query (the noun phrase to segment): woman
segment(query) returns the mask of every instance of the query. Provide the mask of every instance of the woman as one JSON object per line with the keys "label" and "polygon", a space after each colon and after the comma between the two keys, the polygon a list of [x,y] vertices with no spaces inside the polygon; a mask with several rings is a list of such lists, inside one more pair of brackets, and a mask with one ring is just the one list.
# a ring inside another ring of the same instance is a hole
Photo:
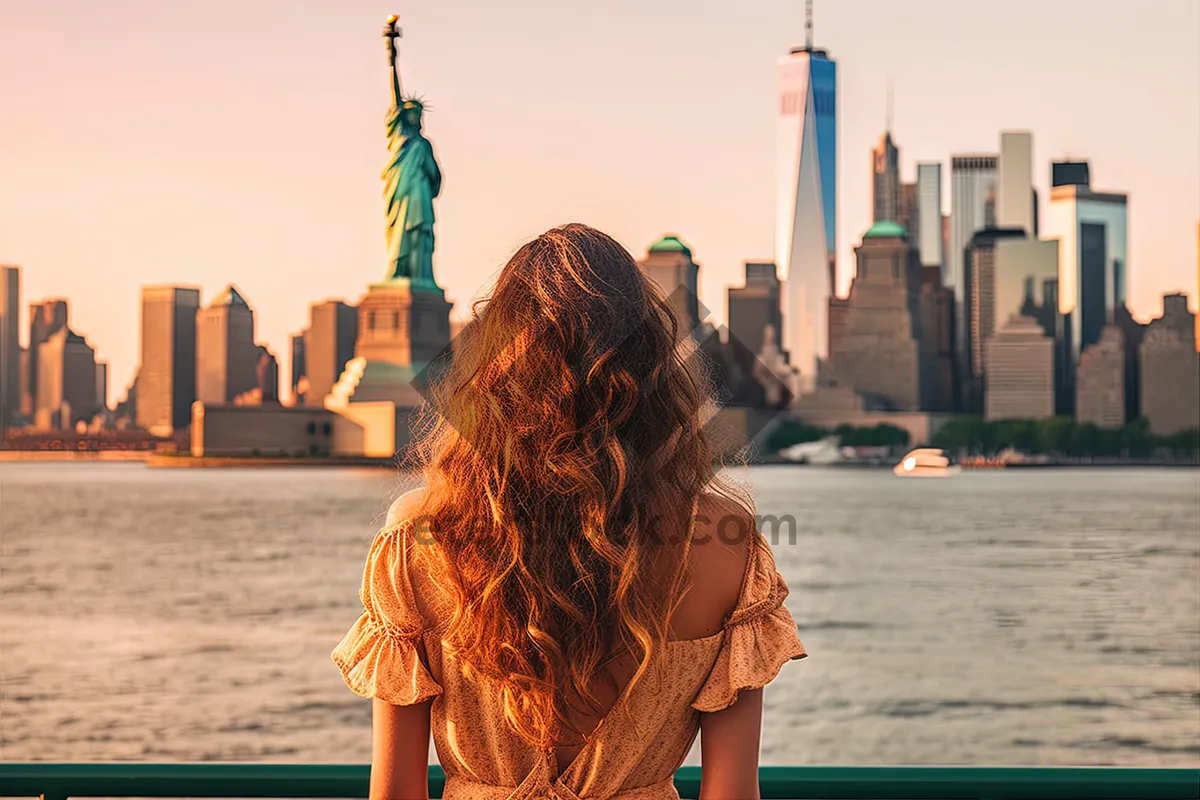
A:
{"label": "woman", "polygon": [[658,298],[629,253],[610,237],[583,225],[570,225],[547,232],[517,251],[457,345],[453,361],[432,384],[434,416],[421,439],[426,488],[402,497],[370,550],[360,595],[366,610],[332,655],[353,692],[375,699],[371,798],[426,799],[429,732],[447,776],[444,797],[450,800],[665,800],[678,797],[671,779],[700,731],[703,769],[701,796],[707,800],[751,800],[758,797],[757,768],[763,687],[787,660],[805,656],[784,600],[787,590],[745,503],[716,486],[713,449],[702,425],[710,399],[689,360],[669,307]]}

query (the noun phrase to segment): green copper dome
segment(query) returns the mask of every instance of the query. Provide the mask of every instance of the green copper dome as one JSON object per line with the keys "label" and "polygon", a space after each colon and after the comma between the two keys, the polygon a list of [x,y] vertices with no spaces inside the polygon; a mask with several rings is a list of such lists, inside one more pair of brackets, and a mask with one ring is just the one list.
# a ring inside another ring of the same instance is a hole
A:
{"label": "green copper dome", "polygon": [[908,238],[908,232],[904,226],[896,222],[888,220],[881,220],[872,225],[863,235],[862,239],[875,238]]}
{"label": "green copper dome", "polygon": [[651,253],[668,252],[682,252],[690,258],[692,253],[689,247],[676,235],[665,235],[658,241],[650,245],[647,251]]}

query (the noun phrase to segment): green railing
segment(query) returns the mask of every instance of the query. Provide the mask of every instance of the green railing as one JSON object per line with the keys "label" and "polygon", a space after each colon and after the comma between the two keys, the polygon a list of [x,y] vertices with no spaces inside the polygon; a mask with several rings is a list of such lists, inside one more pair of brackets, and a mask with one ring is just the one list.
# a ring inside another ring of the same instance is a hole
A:
{"label": "green railing", "polygon": [[[1200,769],[1151,769],[1091,767],[763,767],[760,773],[761,798],[889,800],[1118,800],[1196,800],[1200,795]],[[120,763],[68,764],[0,762],[0,797],[43,797],[47,800],[64,800],[69,797],[321,798],[325,797],[366,798],[369,768],[364,765],[209,764],[154,764]],[[683,798],[698,797],[700,768],[685,767],[676,774],[676,785]],[[430,797],[440,797],[445,779],[440,767],[430,767]]]}

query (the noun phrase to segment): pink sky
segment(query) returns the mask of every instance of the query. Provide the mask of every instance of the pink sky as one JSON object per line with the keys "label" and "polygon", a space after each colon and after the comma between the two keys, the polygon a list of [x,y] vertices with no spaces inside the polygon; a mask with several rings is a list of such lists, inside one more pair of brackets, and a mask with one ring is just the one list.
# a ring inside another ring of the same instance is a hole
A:
{"label": "pink sky", "polygon": [[[613,0],[603,3],[360,0],[346,5],[308,0],[112,1],[8,0],[0,18],[0,262],[22,265],[24,302],[48,296],[69,296],[73,324],[111,364],[110,396],[117,399],[137,366],[138,286],[165,281],[201,285],[205,302],[233,281],[258,312],[259,337],[287,363],[287,337],[306,323],[308,303],[332,296],[355,301],[384,268],[380,171],[386,154],[383,121],[389,99],[381,25],[388,12],[402,16],[401,60],[406,87],[427,96],[432,106],[426,127],[446,174],[438,214],[436,274],[461,311],[521,242],[555,224],[576,220],[607,229],[637,253],[665,231],[689,240],[702,267],[702,297],[723,318],[725,285],[741,281],[741,261],[771,256],[776,65],[778,57],[803,39],[803,2],[758,0],[751,7],[706,0]],[[844,276],[853,263],[851,248],[870,221],[870,149],[884,126],[888,78],[895,84],[894,132],[906,181],[914,178],[916,160],[942,159],[947,167],[950,153],[996,150],[1000,128],[1033,130],[1036,183],[1045,199],[1050,160],[1067,155],[1090,159],[1096,187],[1130,192],[1130,297],[1139,317],[1157,314],[1163,291],[1197,292],[1196,226],[1200,216],[1200,2],[1156,0],[1138,5],[1112,0],[905,0],[816,0],[816,38],[839,62],[839,257]]]}

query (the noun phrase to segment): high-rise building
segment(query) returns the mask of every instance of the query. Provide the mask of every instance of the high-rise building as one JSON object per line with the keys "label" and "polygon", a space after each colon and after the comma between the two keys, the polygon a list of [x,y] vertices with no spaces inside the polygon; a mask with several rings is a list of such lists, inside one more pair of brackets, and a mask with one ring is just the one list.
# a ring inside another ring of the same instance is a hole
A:
{"label": "high-rise building", "polygon": [[1036,226],[1032,180],[1033,174],[1033,150],[1032,135],[1028,132],[1005,131],[1000,134],[1000,151],[996,187],[996,226],[1000,228],[1017,228],[1025,231],[1027,236],[1035,235]]}
{"label": "high-rise building", "polygon": [[969,376],[971,371],[968,361],[970,353],[968,309],[969,299],[967,288],[969,265],[969,251],[973,236],[979,231],[992,226],[989,222],[989,206],[994,197],[998,157],[994,155],[961,155],[951,157],[951,211],[949,218],[948,244],[944,257],[943,283],[954,290],[956,303],[956,352],[959,360],[958,371],[960,376]]}
{"label": "high-rise building", "polygon": [[919,343],[921,267],[908,242],[907,232],[894,221],[880,221],[864,233],[861,244],[855,248],[857,268],[846,303],[845,318],[832,344],[830,356],[831,368],[839,382],[872,399],[873,404],[897,410],[919,410],[921,403],[921,372]]}
{"label": "high-rise building", "polygon": [[954,334],[955,312],[953,291],[942,285],[940,264],[921,267],[921,290],[919,306],[920,320],[921,410],[935,412],[953,412],[955,400],[955,367]]}
{"label": "high-rise building", "polygon": [[792,366],[800,370],[800,389],[815,386],[818,359],[825,357],[828,348],[826,315],[829,296],[836,291],[837,66],[825,50],[813,48],[811,18],[807,26],[807,42],[781,59],[777,119],[775,260],[784,280],[783,339]]}
{"label": "high-rise building", "polygon": [[95,399],[97,412],[101,412],[108,409],[108,362],[95,362]]}
{"label": "high-rise building", "polygon": [[[1004,320],[1014,313],[1035,317],[1042,324],[1047,335],[1057,339],[1059,326],[1057,309],[1058,241],[1012,236],[995,239],[995,264],[992,319],[998,321]],[[1050,307],[1048,299],[1053,293],[1054,307]]]}
{"label": "high-rise building", "polygon": [[157,436],[171,436],[175,431],[186,429],[190,423],[192,405],[196,398],[196,319],[200,304],[200,289],[175,286],[144,286],[141,292],[140,364],[136,416],[138,426]]}
{"label": "high-rise building", "polygon": [[37,407],[34,417],[35,425],[42,429],[70,429],[80,422],[88,423],[101,407],[96,395],[97,383],[94,350],[82,336],[64,325],[39,345]]}
{"label": "high-rise building", "polygon": [[298,396],[301,380],[306,374],[305,334],[302,332],[290,337],[290,350],[291,354],[290,371],[290,382],[293,399],[296,404],[301,404],[301,398]]}
{"label": "high-rise building", "polygon": [[255,372],[258,354],[254,339],[254,312],[236,287],[230,284],[196,315],[196,398],[209,405],[229,403],[257,386]]}
{"label": "high-rise building", "polygon": [[678,336],[682,338],[694,334],[702,321],[698,299],[698,278],[699,266],[693,259],[692,251],[678,236],[668,234],[650,245],[640,266],[651,281],[658,286],[662,294],[674,311]]}
{"label": "high-rise building", "polygon": [[58,330],[68,325],[69,313],[67,300],[60,298],[53,298],[29,304],[29,337],[27,367],[27,376],[24,382],[28,389],[28,394],[21,399],[22,414],[32,420],[38,408],[37,397],[39,383],[38,370],[39,346]]}
{"label": "high-rise building", "polygon": [[1076,394],[1075,415],[1078,423],[1090,423],[1102,428],[1114,429],[1119,428],[1125,423],[1125,348],[1124,335],[1118,326],[1110,324],[1103,328],[1100,339],[1083,350],[1077,367],[1075,384]]}
{"label": "high-rise building", "polygon": [[1117,308],[1126,302],[1128,266],[1127,257],[1127,199],[1124,193],[1094,192],[1085,187],[1073,184],[1053,187],[1047,213],[1046,236],[1059,240],[1059,285],[1061,313],[1070,315],[1072,358],[1077,361],[1080,350],[1099,340],[1101,330]]}
{"label": "high-rise building", "polygon": [[1196,352],[1194,316],[1188,307],[1187,296],[1181,293],[1164,295],[1162,316],[1150,322],[1146,329],[1141,346],[1141,411],[1154,434],[1165,436],[1200,427],[1200,353]]}
{"label": "high-rise building", "polygon": [[998,156],[989,154],[953,156],[951,160],[951,202],[949,246],[946,256],[946,269],[943,277],[945,285],[954,287],[957,301],[961,304],[964,300],[963,287],[967,261],[966,252],[975,233],[988,227],[987,206],[995,191]]}
{"label": "high-rise building", "polygon": [[889,131],[885,131],[872,152],[873,191],[873,221],[899,221],[900,209],[899,151],[894,142]]}
{"label": "high-rise building", "polygon": [[325,399],[345,368],[346,363],[355,357],[355,343],[359,333],[359,316],[357,308],[340,300],[329,300],[310,306],[310,323],[303,335],[304,339],[306,388],[305,405],[323,407]]}
{"label": "high-rise building", "polygon": [[1070,185],[1086,187],[1090,185],[1089,163],[1085,161],[1072,161],[1068,160],[1052,162],[1051,169],[1051,187]]}
{"label": "high-rise building", "polygon": [[279,373],[277,360],[267,347],[260,345],[255,348],[257,352],[256,367],[256,389],[259,402],[263,404],[275,403],[279,402]]}
{"label": "high-rise building", "polygon": [[758,353],[764,345],[769,330],[773,347],[778,350],[781,345],[780,337],[781,325],[781,286],[774,263],[746,261],[744,265],[745,282],[742,287],[728,287],[727,292],[729,330],[732,337]]}
{"label": "high-rise building", "polygon": [[1114,314],[1113,323],[1121,330],[1124,344],[1124,378],[1125,423],[1131,423],[1141,418],[1141,345],[1148,326],[1136,320],[1125,304],[1117,308]]}
{"label": "high-rise building", "polygon": [[0,437],[13,424],[20,411],[21,403],[21,351],[19,339],[20,279],[20,268],[15,266],[0,265]]}
{"label": "high-rise building", "polygon": [[896,221],[909,232],[910,246],[920,259],[920,239],[919,235],[920,227],[920,203],[917,183],[900,183],[898,214]]}
{"label": "high-rise building", "polygon": [[1032,318],[1012,315],[986,343],[986,359],[988,366],[985,377],[985,417],[989,420],[1014,419],[1040,419],[1054,416],[1055,410],[1054,342],[1044,332],[1040,324]]}
{"label": "high-rise building", "polygon": [[[960,389],[960,405],[964,406],[963,410],[979,411],[984,376],[986,372],[986,342],[1008,315],[998,316],[996,300],[997,248],[999,240],[1024,240],[1025,232],[1018,229],[985,228],[973,235],[968,252],[968,268],[964,276],[965,307],[960,315],[967,327],[966,336],[959,339],[965,341],[967,351],[962,361],[965,365],[965,384]],[[1008,313],[1016,313],[1015,307]]]}
{"label": "high-rise building", "polygon": [[[927,267],[936,266],[941,270],[944,266],[943,221],[942,206],[942,165],[938,163],[917,163],[917,218],[918,224],[915,229],[915,239],[922,266]],[[914,229],[910,228],[910,236],[914,236]],[[942,280],[945,276],[944,272],[939,281],[943,286]]]}

